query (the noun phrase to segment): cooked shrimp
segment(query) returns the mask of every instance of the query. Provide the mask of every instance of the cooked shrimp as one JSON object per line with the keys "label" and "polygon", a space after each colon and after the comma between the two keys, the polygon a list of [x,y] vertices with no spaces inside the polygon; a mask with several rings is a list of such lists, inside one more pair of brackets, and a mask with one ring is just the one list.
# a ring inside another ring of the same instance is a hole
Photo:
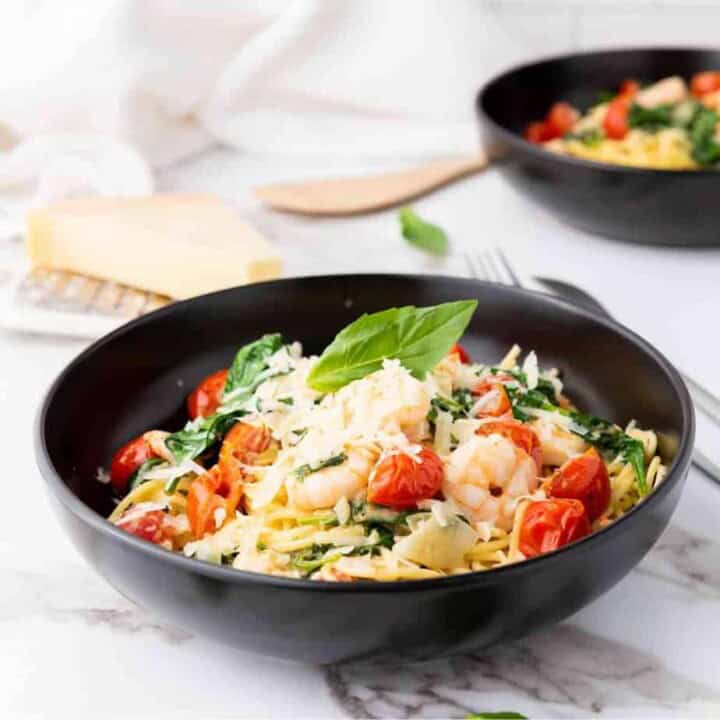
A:
{"label": "cooked shrimp", "polygon": [[684,100],[688,97],[688,87],[684,80],[678,76],[672,76],[663,79],[638,92],[635,98],[637,104],[647,108],[654,108],[661,105],[678,103]]}
{"label": "cooked shrimp", "polygon": [[536,464],[526,452],[517,447],[509,440],[498,435],[475,436],[451,453],[446,469],[446,477],[442,487],[445,496],[454,500],[471,520],[491,522],[498,527],[507,530],[511,529],[518,498],[534,491],[538,483]]}
{"label": "cooked shrimp", "polygon": [[340,465],[323,469],[308,475],[302,480],[293,481],[290,490],[292,502],[298,507],[305,510],[332,508],[342,498],[352,499],[364,491],[367,486],[369,475],[377,457],[375,452],[367,448],[354,448],[346,451],[347,460]]}
{"label": "cooked shrimp", "polygon": [[588,446],[581,438],[568,430],[550,421],[543,419],[537,419],[531,424],[537,433],[541,444],[543,464],[557,466],[564,464],[568,459],[585,451]]}

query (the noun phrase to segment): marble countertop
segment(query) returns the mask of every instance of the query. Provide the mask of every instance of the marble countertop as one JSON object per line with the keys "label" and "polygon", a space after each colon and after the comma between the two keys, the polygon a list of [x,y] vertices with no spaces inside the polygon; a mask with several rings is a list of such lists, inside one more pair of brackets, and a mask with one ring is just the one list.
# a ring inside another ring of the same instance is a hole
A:
{"label": "marble countertop", "polygon": [[[374,669],[351,667],[315,668],[254,656],[206,640],[132,605],[83,563],[53,518],[33,458],[32,427],[37,405],[51,380],[87,343],[64,338],[0,333],[0,391],[5,464],[0,526],[0,718],[147,718],[344,717],[357,718],[464,717],[468,712],[516,710],[530,717],[710,717],[720,715],[720,489],[694,468],[672,525],[647,558],[610,592],[561,625],[492,652],[420,665]],[[720,305],[719,250],[687,251],[628,246],[574,232],[522,200],[491,170],[415,204],[424,215],[448,229],[454,253],[443,261],[430,258],[402,242],[393,212],[346,220],[314,220],[267,213],[250,198],[249,186],[262,181],[346,172],[347,166],[242,156],[218,148],[162,172],[160,189],[207,190],[226,196],[283,250],[287,275],[356,271],[434,272],[466,275],[462,250],[501,243],[522,273],[571,278],[597,295],[625,323],[646,337],[689,373],[720,393],[716,368],[720,342],[711,322],[711,309]],[[717,443],[717,433],[703,424],[698,435],[705,448]],[[3,258],[18,250],[5,247]],[[373,168],[353,166],[354,173]]]}

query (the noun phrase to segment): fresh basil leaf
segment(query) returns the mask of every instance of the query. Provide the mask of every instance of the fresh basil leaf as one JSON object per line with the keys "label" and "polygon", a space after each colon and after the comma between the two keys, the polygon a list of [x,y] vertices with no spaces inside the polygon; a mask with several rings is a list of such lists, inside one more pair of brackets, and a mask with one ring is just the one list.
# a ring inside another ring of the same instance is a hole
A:
{"label": "fresh basil leaf", "polygon": [[189,423],[183,430],[173,433],[167,437],[165,443],[178,464],[188,459],[194,459],[206,451],[222,438],[238,420],[238,419],[247,414],[243,409],[225,414],[218,413]]}
{"label": "fresh basil leaf", "polygon": [[308,385],[317,391],[326,392],[336,391],[345,385],[380,369],[385,359],[396,358],[416,377],[421,379],[440,362],[453,344],[459,340],[468,324],[477,305],[477,301],[467,300],[422,308],[411,306],[390,309],[369,315],[364,315],[341,331],[323,353],[309,374],[307,380]]}
{"label": "fresh basil leaf", "polygon": [[166,463],[164,459],[157,457],[151,457],[140,465],[130,477],[128,484],[129,490],[133,490],[139,485],[146,481],[144,476],[147,471],[158,465]]}
{"label": "fresh basil leaf", "polygon": [[403,237],[409,242],[419,248],[436,255],[445,255],[448,250],[448,241],[447,236],[443,229],[422,219],[409,206],[401,209],[398,216]]}
{"label": "fresh basil leaf", "polygon": [[499,712],[487,712],[470,714],[466,716],[466,720],[528,720],[527,716],[513,711],[503,711]]}
{"label": "fresh basil leaf", "polygon": [[232,396],[234,398],[245,389],[248,393],[248,398],[254,391],[254,385],[263,371],[267,369],[267,359],[282,347],[283,341],[281,334],[266,334],[259,339],[240,348],[237,353],[229,369],[223,395],[223,402]]}

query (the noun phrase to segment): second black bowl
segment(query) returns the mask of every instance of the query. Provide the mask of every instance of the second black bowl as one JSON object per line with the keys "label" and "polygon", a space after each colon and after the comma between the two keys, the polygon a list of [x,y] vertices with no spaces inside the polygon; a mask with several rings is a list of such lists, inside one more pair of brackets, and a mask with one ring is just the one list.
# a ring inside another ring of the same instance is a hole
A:
{"label": "second black bowl", "polygon": [[[128,324],[93,345],[69,365],[50,390],[38,418],[37,450],[39,465],[63,525],[80,552],[120,592],[171,622],[244,649],[301,661],[326,663],[344,660],[422,660],[478,649],[514,638],[570,615],[615,584],[642,558],[661,534],[678,500],[689,464],[693,433],[692,407],[682,380],[660,354],[629,331],[540,294],[462,279],[420,276],[358,275],[291,279],[233,289],[177,303]],[[362,313],[406,304],[427,305],[476,297],[480,302],[463,341],[477,360],[500,358],[514,342],[537,351],[542,363],[563,369],[568,393],[583,407],[622,423],[634,417],[644,426],[657,429],[663,439],[661,452],[671,469],[660,487],[627,515],[601,531],[555,553],[490,571],[422,581],[333,583],[275,577],[210,564],[170,552],[124,532],[104,519],[113,507],[110,489],[96,481],[97,467],[107,465],[116,447],[151,427],[175,429],[185,421],[185,394],[206,374],[229,363],[237,346],[273,330],[303,342],[307,353],[319,353],[338,330]]]}
{"label": "second black bowl", "polygon": [[583,230],[621,240],[641,243],[691,246],[720,244],[720,204],[718,200],[719,170],[677,171],[644,169],[593,162],[549,152],[524,140],[522,133],[528,123],[543,118],[554,101],[563,100],[584,109],[595,103],[597,91],[615,88],[628,77],[648,83],[670,75],[681,75],[687,79],[699,70],[720,69],[720,50],[682,49],[639,49],[596,52],[563,56],[522,66],[499,75],[484,86],[476,99],[484,144],[509,181],[523,193],[570,224]]}

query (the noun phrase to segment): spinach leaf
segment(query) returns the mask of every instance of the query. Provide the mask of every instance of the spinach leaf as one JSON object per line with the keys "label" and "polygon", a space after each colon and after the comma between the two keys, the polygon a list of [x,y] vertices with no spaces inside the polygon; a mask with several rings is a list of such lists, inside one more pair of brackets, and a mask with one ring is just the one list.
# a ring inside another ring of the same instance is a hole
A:
{"label": "spinach leaf", "polygon": [[223,403],[232,399],[236,404],[239,397],[246,399],[250,397],[255,390],[261,375],[267,368],[267,359],[282,347],[283,341],[281,334],[266,334],[259,339],[240,348],[237,353],[229,369],[223,395]]}
{"label": "spinach leaf", "polygon": [[692,157],[701,167],[708,167],[720,162],[720,144],[715,139],[716,127],[720,118],[716,112],[708,108],[700,106],[694,117],[689,130],[690,139],[692,147]]}
{"label": "spinach leaf", "polygon": [[431,399],[431,408],[426,419],[433,424],[437,419],[438,411],[450,412],[453,420],[468,417],[473,404],[473,400],[471,392],[466,389],[460,389],[453,392],[453,397],[449,398],[438,395]]}
{"label": "spinach leaf", "polygon": [[670,127],[674,124],[673,111],[673,105],[666,104],[651,108],[646,108],[634,102],[629,109],[628,118],[628,125],[632,128],[640,128],[650,132],[654,132],[663,128]]}
{"label": "spinach leaf", "polygon": [[477,305],[477,301],[465,300],[422,308],[411,306],[390,309],[369,315],[364,315],[341,331],[326,349],[308,376],[307,382],[310,387],[321,392],[331,392],[380,369],[385,359],[396,358],[416,377],[421,379],[438,364],[450,348],[462,335]]}
{"label": "spinach leaf", "polygon": [[166,439],[165,443],[178,464],[188,459],[196,458],[211,447],[222,438],[237,421],[241,417],[247,414],[247,411],[240,410],[227,413],[218,413],[189,423],[184,429],[171,434]]}
{"label": "spinach leaf", "polygon": [[130,477],[128,484],[129,490],[133,490],[139,485],[146,481],[144,476],[147,471],[160,464],[167,463],[164,459],[157,457],[151,457],[140,465]]}
{"label": "spinach leaf", "polygon": [[446,255],[448,250],[448,241],[446,233],[441,228],[422,219],[409,207],[401,209],[398,216],[401,226],[402,235],[407,241],[419,248],[435,255]]}
{"label": "spinach leaf", "polygon": [[347,455],[344,453],[340,453],[321,461],[314,465],[306,464],[300,466],[291,472],[297,479],[302,481],[309,475],[325,468],[342,465],[347,459]]}
{"label": "spinach leaf", "polygon": [[538,390],[529,390],[519,387],[505,386],[512,406],[514,418],[525,422],[534,418],[532,408],[558,413],[573,420],[571,431],[602,452],[614,456],[621,456],[623,460],[631,465],[634,472],[636,486],[641,497],[648,493],[645,469],[644,449],[641,442],[632,438],[614,424],[601,418],[569,409],[560,408],[550,402],[546,396]]}
{"label": "spinach leaf", "polygon": [[302,571],[307,575],[329,562],[339,559],[343,555],[339,552],[332,552],[333,546],[329,545],[319,545],[315,544],[311,548],[307,548],[297,551],[291,553],[290,561],[292,566]]}

